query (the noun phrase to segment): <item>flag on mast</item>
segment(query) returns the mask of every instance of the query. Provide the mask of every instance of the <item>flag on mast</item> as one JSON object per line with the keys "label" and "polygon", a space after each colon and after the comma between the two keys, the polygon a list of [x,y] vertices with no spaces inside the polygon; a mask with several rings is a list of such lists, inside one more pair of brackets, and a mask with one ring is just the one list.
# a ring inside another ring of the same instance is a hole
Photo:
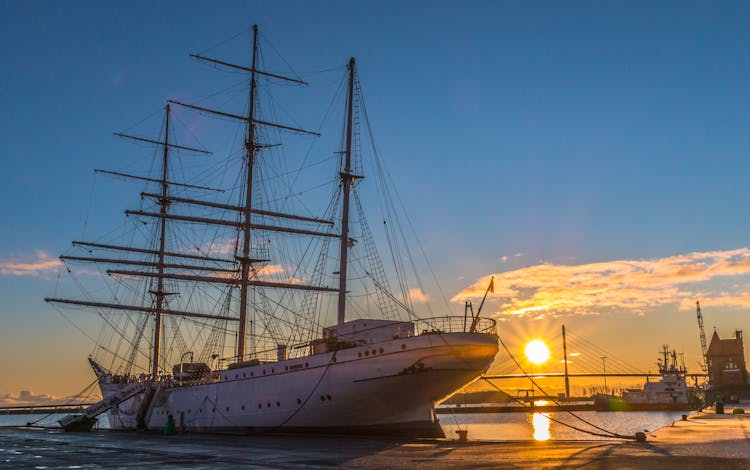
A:
{"label": "flag on mast", "polygon": [[495,294],[494,293],[494,277],[492,277],[488,288],[488,292]]}

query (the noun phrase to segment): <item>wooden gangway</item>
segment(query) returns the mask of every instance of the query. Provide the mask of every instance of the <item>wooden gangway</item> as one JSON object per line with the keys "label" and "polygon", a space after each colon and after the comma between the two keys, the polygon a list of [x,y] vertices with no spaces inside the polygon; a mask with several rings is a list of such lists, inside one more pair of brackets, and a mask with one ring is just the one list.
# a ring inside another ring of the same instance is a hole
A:
{"label": "wooden gangway", "polygon": [[119,392],[96,403],[91,405],[78,414],[72,414],[63,418],[58,421],[63,428],[67,431],[79,431],[84,430],[89,431],[95,423],[95,418],[99,415],[142,392],[148,389],[150,382],[134,382],[126,386]]}

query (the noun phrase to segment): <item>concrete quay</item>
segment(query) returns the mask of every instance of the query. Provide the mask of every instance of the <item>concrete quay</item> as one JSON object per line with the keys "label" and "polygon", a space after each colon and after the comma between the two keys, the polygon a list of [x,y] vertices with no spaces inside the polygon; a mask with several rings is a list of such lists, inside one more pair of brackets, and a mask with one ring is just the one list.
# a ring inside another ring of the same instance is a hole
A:
{"label": "concrete quay", "polygon": [[647,443],[612,441],[557,441],[469,442],[464,444],[447,440],[404,441],[391,439],[336,436],[267,435],[263,436],[213,435],[188,434],[173,436],[154,434],[109,432],[71,433],[49,430],[17,429],[0,429],[0,468],[141,468],[147,466],[158,468],[326,468],[398,469],[425,468],[434,469],[517,468],[650,469],[750,469],[750,415],[719,415],[704,411],[649,434]]}

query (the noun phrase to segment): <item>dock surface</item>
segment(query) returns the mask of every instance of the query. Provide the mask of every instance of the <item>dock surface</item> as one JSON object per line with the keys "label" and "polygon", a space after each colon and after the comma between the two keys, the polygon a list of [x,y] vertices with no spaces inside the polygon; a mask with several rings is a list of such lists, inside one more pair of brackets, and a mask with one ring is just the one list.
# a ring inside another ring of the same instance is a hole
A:
{"label": "dock surface", "polygon": [[469,442],[464,444],[447,440],[406,441],[393,439],[340,436],[278,435],[253,436],[188,434],[169,436],[157,434],[113,432],[70,433],[54,430],[28,429],[0,429],[0,468],[138,468],[146,466],[161,468],[359,468],[367,469],[448,468],[571,468],[704,469],[750,469],[750,415],[714,414],[700,413],[648,434],[647,443],[615,441],[555,441],[473,442],[469,430]]}

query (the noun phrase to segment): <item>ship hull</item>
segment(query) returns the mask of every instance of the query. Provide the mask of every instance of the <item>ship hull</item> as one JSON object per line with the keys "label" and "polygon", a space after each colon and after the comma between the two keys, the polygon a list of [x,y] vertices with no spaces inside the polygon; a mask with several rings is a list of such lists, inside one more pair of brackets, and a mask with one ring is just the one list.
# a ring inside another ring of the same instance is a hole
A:
{"label": "ship hull", "polygon": [[[164,430],[171,415],[178,430],[202,432],[295,432],[342,432],[379,433],[434,437],[441,434],[434,412],[435,405],[485,372],[497,353],[497,341],[494,335],[474,333],[446,333],[421,335],[282,361],[219,371],[219,380],[211,383],[176,384],[165,383],[157,386],[150,398],[146,392],[129,399],[107,413],[110,427],[117,430],[136,429],[140,412],[142,425],[153,430]],[[101,383],[104,398],[115,394],[126,385]]]}

